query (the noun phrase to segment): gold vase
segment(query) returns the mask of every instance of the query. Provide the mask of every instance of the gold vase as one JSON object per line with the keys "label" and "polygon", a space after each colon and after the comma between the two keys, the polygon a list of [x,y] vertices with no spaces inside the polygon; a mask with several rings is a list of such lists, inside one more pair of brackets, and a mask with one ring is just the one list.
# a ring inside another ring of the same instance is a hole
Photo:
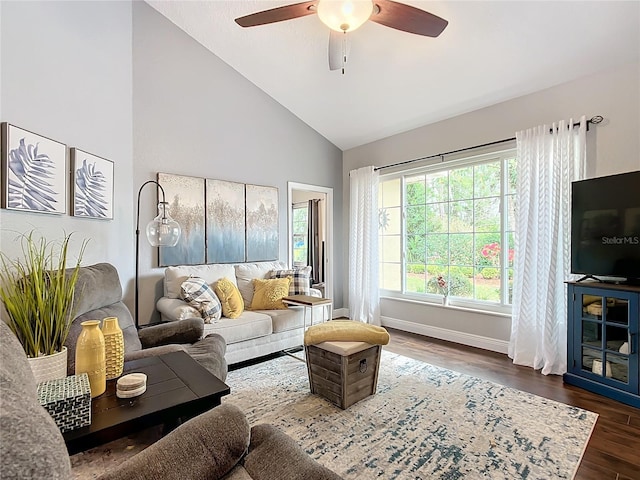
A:
{"label": "gold vase", "polygon": [[91,397],[93,398],[98,396],[105,392],[106,388],[105,345],[104,337],[99,327],[101,321],[97,320],[89,320],[81,323],[82,329],[77,342],[75,356],[75,374],[87,373],[89,378]]}
{"label": "gold vase", "polygon": [[124,359],[124,345],[123,332],[119,326],[117,317],[105,317],[103,321],[101,329],[104,337],[105,347],[106,380],[111,380],[119,377],[123,373]]}

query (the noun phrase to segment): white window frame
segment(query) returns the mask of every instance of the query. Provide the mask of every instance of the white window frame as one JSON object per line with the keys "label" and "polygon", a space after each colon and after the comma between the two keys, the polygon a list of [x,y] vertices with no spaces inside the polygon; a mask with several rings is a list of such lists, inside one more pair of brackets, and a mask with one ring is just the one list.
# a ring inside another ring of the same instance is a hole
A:
{"label": "white window frame", "polygon": [[[476,155],[467,155],[463,157],[414,168],[399,170],[388,174],[380,175],[380,183],[399,178],[401,182],[401,242],[402,246],[401,259],[401,291],[389,290],[381,288],[380,293],[381,298],[385,297],[438,305],[442,305],[442,295],[428,293],[406,292],[406,284],[407,263],[406,204],[406,189],[405,178],[417,175],[453,169],[495,161],[501,161],[502,165],[500,193],[501,236],[501,245],[508,245],[507,225],[508,221],[508,212],[504,205],[507,197],[508,177],[507,162],[516,157],[516,147],[507,148],[503,146],[502,150]],[[505,314],[511,314],[512,308],[510,303],[506,303],[508,286],[508,248],[501,248],[501,294],[502,298],[501,303],[457,297],[449,297],[448,306],[458,307],[466,309]]]}

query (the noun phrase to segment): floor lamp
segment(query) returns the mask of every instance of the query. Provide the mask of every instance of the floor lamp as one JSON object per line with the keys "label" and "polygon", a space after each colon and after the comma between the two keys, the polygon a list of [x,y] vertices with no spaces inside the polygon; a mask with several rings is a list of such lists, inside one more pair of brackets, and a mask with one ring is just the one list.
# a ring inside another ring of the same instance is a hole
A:
{"label": "floor lamp", "polygon": [[167,211],[168,202],[166,202],[164,189],[159,183],[153,180],[150,180],[142,184],[138,192],[137,203],[136,229],[135,274],[135,315],[134,319],[136,328],[140,328],[138,315],[139,311],[139,293],[138,288],[139,266],[139,248],[140,226],[140,196],[142,191],[145,186],[152,183],[156,185],[162,193],[162,200],[158,205],[158,215],[152,220],[148,224],[146,228],[146,236],[150,244],[155,247],[160,246],[169,246],[173,247],[177,244],[181,234],[181,228],[179,224],[171,218]]}

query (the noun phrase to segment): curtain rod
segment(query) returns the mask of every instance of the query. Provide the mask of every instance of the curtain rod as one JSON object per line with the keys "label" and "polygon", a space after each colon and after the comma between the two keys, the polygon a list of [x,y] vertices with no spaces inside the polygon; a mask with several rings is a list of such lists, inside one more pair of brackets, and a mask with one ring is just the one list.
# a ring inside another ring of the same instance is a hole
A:
{"label": "curtain rod", "polygon": [[[491,146],[515,140],[516,137],[509,138],[473,146],[442,153],[418,158],[374,168],[374,171],[403,165],[435,158],[442,157],[453,154],[475,149]],[[604,118],[598,115],[587,120],[587,131],[590,124],[598,124],[602,122]],[[572,127],[580,126],[580,122],[575,122]],[[550,133],[554,130],[550,129]]]}

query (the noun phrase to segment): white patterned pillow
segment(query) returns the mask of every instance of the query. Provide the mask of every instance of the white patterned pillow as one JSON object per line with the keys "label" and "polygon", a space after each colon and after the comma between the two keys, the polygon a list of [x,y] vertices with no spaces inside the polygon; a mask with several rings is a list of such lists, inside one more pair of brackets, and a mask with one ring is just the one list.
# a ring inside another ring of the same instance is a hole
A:
{"label": "white patterned pillow", "polygon": [[281,270],[271,270],[270,279],[292,277],[292,280],[289,287],[289,295],[310,295],[310,282],[311,266],[306,266],[304,267],[294,267],[293,269]]}
{"label": "white patterned pillow", "polygon": [[190,277],[181,284],[181,298],[190,305],[197,309],[206,323],[216,323],[221,317],[222,309],[220,301],[214,292],[204,279],[197,277]]}

